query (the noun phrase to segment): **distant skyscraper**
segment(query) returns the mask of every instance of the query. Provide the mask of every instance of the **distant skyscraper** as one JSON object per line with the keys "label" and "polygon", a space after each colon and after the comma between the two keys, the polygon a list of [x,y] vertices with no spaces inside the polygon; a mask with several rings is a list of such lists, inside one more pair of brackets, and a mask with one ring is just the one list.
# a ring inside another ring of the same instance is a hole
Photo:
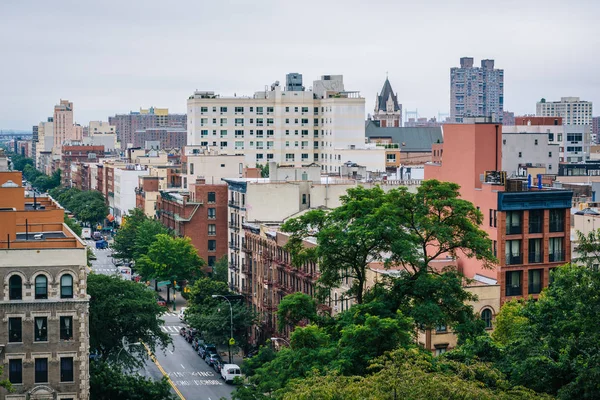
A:
{"label": "distant skyscraper", "polygon": [[296,73],[288,73],[286,76],[286,90],[289,91],[304,91],[302,74]]}
{"label": "distant skyscraper", "polygon": [[402,127],[402,105],[398,103],[397,94],[394,93],[388,78],[386,77],[381,93],[377,94],[375,107],[374,111],[373,120],[380,121],[380,127]]}
{"label": "distant skyscraper", "polygon": [[494,68],[494,60],[481,60],[481,67],[473,67],[473,58],[469,57],[464,57],[460,59],[460,67],[451,67],[451,107],[450,111],[451,117],[451,121],[457,123],[462,123],[464,117],[491,117],[493,122],[502,122],[503,118],[503,87],[504,70]]}
{"label": "distant skyscraper", "polygon": [[515,124],[515,116],[514,112],[504,111],[503,113],[503,117],[502,121],[503,125],[508,126],[516,125]]}
{"label": "distant skyscraper", "polygon": [[546,99],[541,99],[536,105],[536,116],[561,117],[564,125],[586,125],[592,128],[592,102],[587,101],[583,101],[578,97],[561,97],[560,101],[547,102]]}
{"label": "distant skyscraper", "polygon": [[76,140],[76,133],[73,121],[73,103],[66,100],[60,100],[60,103],[54,107],[53,125],[54,133],[54,152],[57,154],[61,154],[62,150],[62,144],[66,141]]}
{"label": "distant skyscraper", "polygon": [[592,136],[593,140],[596,144],[600,142],[600,117],[593,117],[592,120]]}

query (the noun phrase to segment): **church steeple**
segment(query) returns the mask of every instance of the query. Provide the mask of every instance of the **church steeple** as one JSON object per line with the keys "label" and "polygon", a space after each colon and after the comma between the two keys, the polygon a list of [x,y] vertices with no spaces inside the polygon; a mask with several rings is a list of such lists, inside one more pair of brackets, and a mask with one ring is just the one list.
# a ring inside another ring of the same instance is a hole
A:
{"label": "church steeple", "polygon": [[387,101],[391,99],[393,103],[393,111],[395,112],[401,110],[401,106],[399,104],[397,100],[397,95],[394,93],[388,78],[387,76],[380,94],[378,95],[376,103],[376,108],[375,112],[380,111],[387,112]]}
{"label": "church steeple", "polygon": [[382,127],[402,127],[402,105],[398,103],[397,94],[394,93],[386,72],[386,79],[382,88],[381,92],[377,94],[373,120],[379,120]]}

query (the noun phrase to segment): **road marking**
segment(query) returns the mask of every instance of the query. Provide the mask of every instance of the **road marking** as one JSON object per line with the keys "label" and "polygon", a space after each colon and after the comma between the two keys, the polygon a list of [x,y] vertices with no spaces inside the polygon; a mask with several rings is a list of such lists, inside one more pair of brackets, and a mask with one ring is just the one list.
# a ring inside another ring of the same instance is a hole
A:
{"label": "road marking", "polygon": [[180,364],[183,369],[185,369],[184,365],[182,364]]}
{"label": "road marking", "polygon": [[144,342],[144,345],[150,357],[155,364],[161,372],[162,373],[164,377],[166,377],[169,383],[181,400],[186,400],[185,398],[174,383],[155,357],[151,352],[147,345]]}
{"label": "road marking", "polygon": [[171,350],[167,350],[173,355],[174,354]]}

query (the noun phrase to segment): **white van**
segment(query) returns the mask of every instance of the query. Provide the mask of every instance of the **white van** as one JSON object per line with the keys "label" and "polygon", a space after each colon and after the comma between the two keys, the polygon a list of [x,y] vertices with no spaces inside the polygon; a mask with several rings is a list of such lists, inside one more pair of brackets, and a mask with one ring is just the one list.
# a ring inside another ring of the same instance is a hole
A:
{"label": "white van", "polygon": [[182,307],[179,312],[179,318],[181,321],[185,321],[185,312],[187,308],[188,307]]}
{"label": "white van", "polygon": [[221,369],[221,375],[223,379],[224,379],[226,383],[233,382],[234,378],[237,377],[242,377],[241,370],[239,366],[235,364],[224,364]]}

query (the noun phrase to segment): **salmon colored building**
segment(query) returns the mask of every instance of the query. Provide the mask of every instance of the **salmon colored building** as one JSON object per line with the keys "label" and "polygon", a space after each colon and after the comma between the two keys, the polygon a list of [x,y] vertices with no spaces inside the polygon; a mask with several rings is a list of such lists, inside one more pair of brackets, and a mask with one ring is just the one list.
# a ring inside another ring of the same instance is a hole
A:
{"label": "salmon colored building", "polygon": [[500,297],[501,303],[514,298],[531,296],[536,297],[549,282],[549,270],[571,260],[570,240],[570,210],[573,191],[537,186],[536,177],[532,177],[530,182],[522,179],[508,179],[502,169],[502,126],[498,124],[469,124],[443,125],[443,143],[433,145],[432,162],[425,165],[425,179],[434,179],[459,183],[462,198],[471,202],[483,213],[484,219],[482,228],[492,240],[493,251],[499,262],[495,269],[487,269],[477,260],[459,256],[457,264],[459,270],[470,279],[477,275],[496,280],[500,286]]}

